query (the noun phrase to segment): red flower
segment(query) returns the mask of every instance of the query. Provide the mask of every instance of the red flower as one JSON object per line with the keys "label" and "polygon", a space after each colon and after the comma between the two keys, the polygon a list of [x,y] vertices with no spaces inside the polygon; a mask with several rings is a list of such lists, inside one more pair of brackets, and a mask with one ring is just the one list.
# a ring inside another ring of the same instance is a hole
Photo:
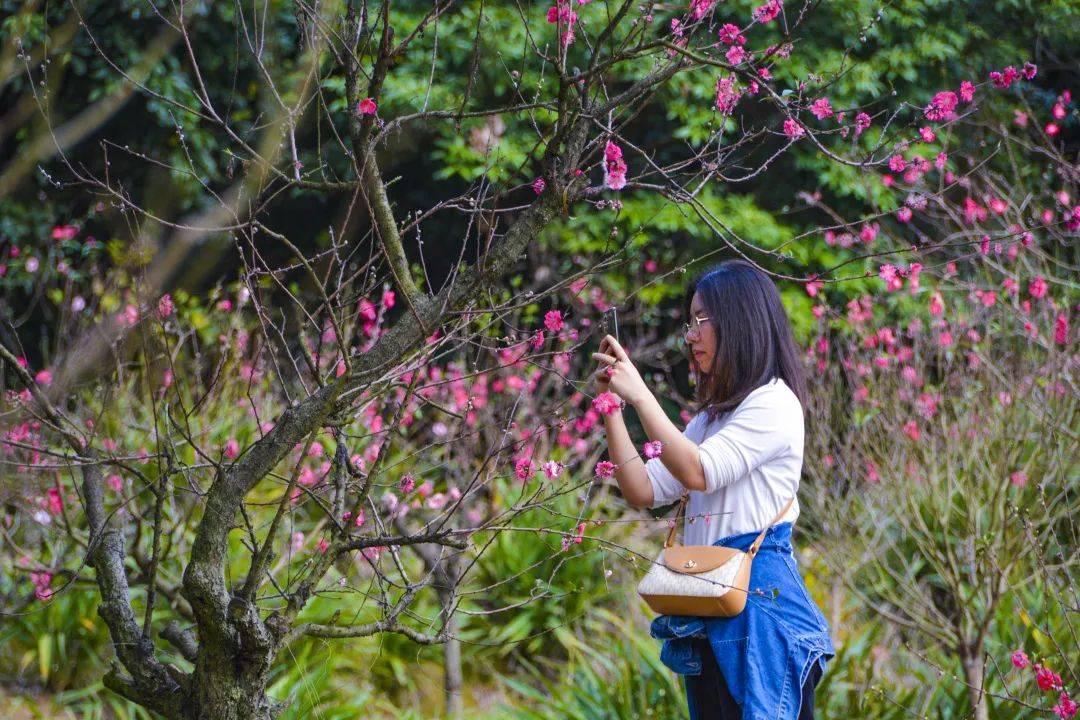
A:
{"label": "red flower", "polygon": [[602,414],[609,415],[622,407],[622,399],[617,395],[609,391],[605,391],[594,398],[592,404],[593,409]]}
{"label": "red flower", "polygon": [[377,106],[375,102],[372,98],[368,97],[358,102],[357,109],[358,114],[373,115],[377,112]]}
{"label": "red flower", "polygon": [[943,91],[936,94],[924,111],[925,118],[936,122],[949,120],[955,118],[955,109],[958,103],[958,99],[956,94],[950,91]]}

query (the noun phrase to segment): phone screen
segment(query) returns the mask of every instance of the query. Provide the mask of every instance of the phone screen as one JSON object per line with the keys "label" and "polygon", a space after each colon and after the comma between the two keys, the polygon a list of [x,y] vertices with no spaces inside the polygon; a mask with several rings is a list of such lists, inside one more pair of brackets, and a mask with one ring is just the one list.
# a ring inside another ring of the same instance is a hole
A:
{"label": "phone screen", "polygon": [[603,334],[612,334],[621,345],[618,331],[617,310],[614,306],[603,312],[602,325]]}

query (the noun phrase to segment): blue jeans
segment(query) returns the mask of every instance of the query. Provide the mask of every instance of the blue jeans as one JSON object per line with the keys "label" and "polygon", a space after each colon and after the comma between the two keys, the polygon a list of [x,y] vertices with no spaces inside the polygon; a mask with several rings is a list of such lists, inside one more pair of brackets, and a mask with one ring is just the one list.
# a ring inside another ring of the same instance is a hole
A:
{"label": "blue jeans", "polygon": [[[731,694],[721,672],[708,639],[691,638],[702,659],[701,675],[683,675],[685,686],[690,720],[742,720],[742,710]],[[811,667],[801,691],[801,703],[797,720],[814,720],[814,691],[821,678],[821,667],[816,661]]]}

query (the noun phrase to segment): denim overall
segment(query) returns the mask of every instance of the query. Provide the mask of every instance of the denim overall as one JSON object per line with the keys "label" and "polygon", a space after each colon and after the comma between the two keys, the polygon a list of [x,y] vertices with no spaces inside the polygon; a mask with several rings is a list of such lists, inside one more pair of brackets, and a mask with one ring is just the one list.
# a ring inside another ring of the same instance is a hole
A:
{"label": "denim overall", "polygon": [[[784,521],[769,528],[752,563],[747,602],[742,612],[731,618],[660,615],[651,622],[650,636],[664,641],[660,656],[661,661],[674,672],[685,675],[701,675],[702,661],[693,638],[707,638],[731,695],[741,707],[743,720],[796,720],[800,708],[802,688],[812,664],[818,662],[823,674],[827,661],[836,655],[826,620],[810,596],[798,570],[791,542],[792,523]],[[725,536],[712,543],[747,551],[761,531]]]}

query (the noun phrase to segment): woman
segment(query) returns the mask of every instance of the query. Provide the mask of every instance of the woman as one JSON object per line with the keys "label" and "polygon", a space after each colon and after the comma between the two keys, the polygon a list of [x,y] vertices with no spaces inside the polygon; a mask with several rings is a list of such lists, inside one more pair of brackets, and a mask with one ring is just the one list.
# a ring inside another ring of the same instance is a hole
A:
{"label": "woman", "polygon": [[661,456],[642,462],[628,434],[620,410],[605,417],[610,459],[618,465],[615,475],[626,501],[634,507],[657,507],[672,503],[688,492],[683,545],[720,545],[745,550],[794,496],[790,509],[768,531],[753,562],[746,608],[731,619],[660,615],[652,621],[651,636],[664,640],[661,661],[684,676],[690,719],[803,720],[813,718],[814,690],[834,652],[826,619],[807,592],[791,546],[792,527],[800,512],[797,496],[803,459],[805,380],[799,354],[778,291],[769,277],[745,260],[729,260],[702,274],[688,290],[690,322],[685,326],[698,410],[682,434],[668,418],[620,344],[608,334],[593,357],[602,363],[596,374],[597,389],[612,392],[635,409],[650,440],[662,442]]}

